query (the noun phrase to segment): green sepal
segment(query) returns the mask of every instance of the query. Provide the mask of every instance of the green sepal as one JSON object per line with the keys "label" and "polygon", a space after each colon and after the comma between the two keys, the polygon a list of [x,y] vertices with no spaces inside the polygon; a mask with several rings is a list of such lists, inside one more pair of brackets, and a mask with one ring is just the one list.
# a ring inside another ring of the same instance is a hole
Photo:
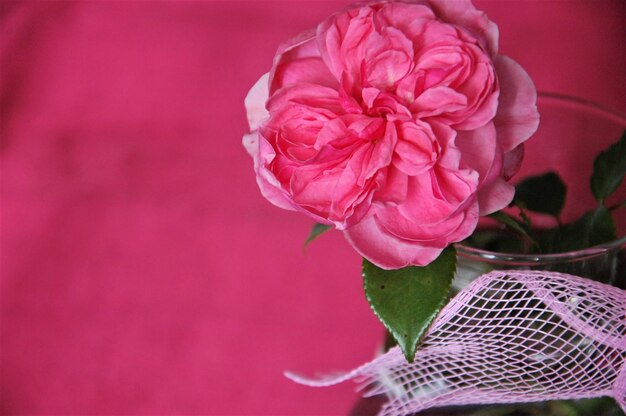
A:
{"label": "green sepal", "polygon": [[363,273],[365,294],[371,308],[398,344],[409,362],[413,362],[419,341],[431,323],[446,301],[456,269],[456,253],[453,246],[449,246],[442,252],[438,258],[428,265],[423,267],[411,266],[396,270],[385,270],[364,259],[363,264]]}
{"label": "green sepal", "polygon": [[304,250],[310,243],[321,235],[333,228],[332,227],[328,225],[316,223],[317,224],[314,224],[309,235],[305,241],[303,247]]}

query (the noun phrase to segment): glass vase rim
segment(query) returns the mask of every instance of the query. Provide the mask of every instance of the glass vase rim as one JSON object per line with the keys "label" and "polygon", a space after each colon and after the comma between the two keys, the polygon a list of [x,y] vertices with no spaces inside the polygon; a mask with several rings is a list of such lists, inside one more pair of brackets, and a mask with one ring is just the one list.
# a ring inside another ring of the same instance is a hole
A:
{"label": "glass vase rim", "polygon": [[504,252],[497,252],[475,248],[460,243],[454,244],[458,255],[466,259],[499,264],[514,264],[520,266],[535,266],[559,263],[565,263],[584,260],[600,256],[626,247],[626,235],[610,242],[582,249],[564,252],[541,254],[510,253]]}
{"label": "glass vase rim", "polygon": [[[498,252],[480,249],[465,245],[461,242],[454,244],[458,255],[466,259],[499,264],[514,264],[518,266],[532,266],[579,261],[599,256],[612,251],[626,248],[626,235],[617,238],[613,241],[583,249],[562,252],[541,254],[533,254]],[[583,109],[601,113],[605,116],[619,123],[626,125],[626,116],[619,111],[614,109],[583,98],[565,94],[547,91],[537,91],[538,99],[566,103]]]}
{"label": "glass vase rim", "polygon": [[572,95],[550,91],[538,90],[537,95],[538,100],[545,100],[566,103],[585,109],[601,113],[605,116],[615,120],[616,122],[626,124],[626,113],[621,112],[621,111],[606,105],[598,103],[592,100]]}

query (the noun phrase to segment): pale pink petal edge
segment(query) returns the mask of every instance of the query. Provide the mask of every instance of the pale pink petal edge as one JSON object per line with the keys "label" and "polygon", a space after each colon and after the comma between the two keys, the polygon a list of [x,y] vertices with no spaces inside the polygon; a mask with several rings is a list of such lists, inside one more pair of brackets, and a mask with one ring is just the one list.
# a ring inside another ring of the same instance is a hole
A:
{"label": "pale pink petal edge", "polygon": [[269,118],[269,114],[265,106],[267,100],[269,96],[269,73],[262,75],[249,91],[244,100],[244,104],[246,109],[247,118],[251,132],[257,130],[264,121]]}
{"label": "pale pink petal edge", "polygon": [[510,151],[533,135],[538,127],[540,117],[536,106],[537,92],[533,81],[523,68],[510,58],[503,56],[498,56],[494,62],[500,86],[500,94],[498,110],[494,119],[497,131],[499,143],[505,153]]}
{"label": "pale pink petal edge", "polygon": [[388,270],[398,269],[409,266],[426,266],[436,259],[444,249],[450,244],[461,241],[470,235],[476,227],[478,220],[478,205],[475,201],[472,206],[466,208],[462,214],[465,218],[459,227],[449,235],[440,237],[428,242],[414,242],[398,238],[391,234],[380,225],[374,215],[370,215],[357,224],[344,231],[345,238],[359,254],[381,268]]}
{"label": "pale pink petal edge", "polygon": [[427,265],[437,258],[443,250],[443,247],[430,247],[407,243],[390,235],[387,231],[381,229],[373,215],[372,215],[344,231],[344,235],[347,240],[360,255],[381,268],[387,270],[398,269],[412,265]]}
{"label": "pale pink petal edge", "polygon": [[481,216],[485,216],[504,208],[509,205],[513,198],[515,193],[515,188],[501,178],[499,177],[489,184],[481,189],[478,194],[478,198]]}
{"label": "pale pink petal edge", "polygon": [[475,8],[471,0],[427,0],[436,10],[438,15],[445,21],[467,29],[483,43],[483,45],[492,57],[496,55],[498,50],[499,32],[497,25],[488,18],[487,14],[482,11]]}

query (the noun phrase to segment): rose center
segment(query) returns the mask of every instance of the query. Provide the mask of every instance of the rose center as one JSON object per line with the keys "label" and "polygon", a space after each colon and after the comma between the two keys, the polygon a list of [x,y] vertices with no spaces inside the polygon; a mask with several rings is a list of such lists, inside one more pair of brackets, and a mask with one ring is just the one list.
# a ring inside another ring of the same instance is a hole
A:
{"label": "rose center", "polygon": [[396,96],[387,92],[381,91],[373,87],[368,87],[363,89],[361,93],[362,97],[361,106],[363,113],[364,113],[372,117],[380,117],[386,120],[408,120],[412,119],[410,110],[403,105]]}

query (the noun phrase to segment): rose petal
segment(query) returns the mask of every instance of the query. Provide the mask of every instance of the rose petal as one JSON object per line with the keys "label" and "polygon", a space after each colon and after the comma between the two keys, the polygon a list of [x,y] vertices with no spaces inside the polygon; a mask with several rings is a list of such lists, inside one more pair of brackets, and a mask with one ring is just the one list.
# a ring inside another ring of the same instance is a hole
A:
{"label": "rose petal", "polygon": [[323,59],[329,69],[337,79],[341,79],[343,72],[348,72],[354,75],[353,71],[358,71],[365,52],[362,40],[373,30],[371,21],[372,9],[367,7],[353,9],[331,16],[318,26],[316,39],[318,48]]}
{"label": "rose petal", "polygon": [[502,177],[506,182],[517,173],[521,167],[525,152],[524,142],[512,150],[508,152],[503,155],[503,160]]}
{"label": "rose petal", "polygon": [[269,113],[266,108],[265,105],[269,95],[269,73],[262,75],[249,91],[244,100],[250,131],[254,131],[258,129],[262,122],[269,117]]}
{"label": "rose petal", "polygon": [[442,148],[447,142],[445,135],[438,135],[439,130],[433,130],[433,126],[423,122],[416,121],[414,122],[404,122],[400,124],[399,129],[400,139],[395,147],[393,161],[394,166],[401,170],[408,175],[415,176],[423,173],[430,169],[439,158],[442,152]]}
{"label": "rose petal", "polygon": [[497,113],[498,105],[499,91],[495,87],[495,77],[494,70],[491,63],[480,63],[475,66],[474,71],[470,80],[459,88],[461,92],[472,99],[467,106],[473,110],[467,117],[458,121],[455,126],[459,130],[470,130],[478,128],[491,121]]}
{"label": "rose petal", "polygon": [[[315,47],[315,30],[308,30],[285,42],[279,45],[278,49],[274,58],[274,64],[270,72],[269,83],[272,95],[277,88],[280,86],[274,87],[274,75],[276,71],[280,66],[281,61],[289,61],[300,58],[321,56]],[[290,53],[293,49],[294,53]]]}
{"label": "rose petal", "polygon": [[315,84],[332,88],[337,89],[339,84],[338,80],[332,76],[322,59],[318,57],[309,57],[307,58],[302,58],[285,63],[281,63],[276,69],[272,82],[272,90],[274,91],[285,86],[294,85],[301,83]]}
{"label": "rose petal", "polygon": [[259,147],[259,135],[257,131],[253,132],[255,133],[244,134],[242,141],[244,147],[248,153],[251,157],[256,158],[258,153]]}
{"label": "rose petal", "polygon": [[479,173],[480,185],[485,182],[492,172],[497,177],[500,173],[501,164],[494,168],[494,161],[496,160],[498,151],[496,135],[496,131],[492,122],[488,124],[472,131],[465,131],[459,132],[455,141],[455,145],[461,151],[463,162],[473,170]]}
{"label": "rose petal", "polygon": [[266,106],[272,117],[272,119],[276,118],[279,113],[284,110],[288,112],[292,110],[294,106],[299,106],[308,107],[319,113],[331,118],[341,113],[342,108],[335,90],[324,86],[312,84],[299,84],[282,88],[272,95],[267,101]]}
{"label": "rose petal", "polygon": [[449,235],[427,242],[415,242],[399,238],[389,233],[378,221],[376,211],[379,207],[373,207],[374,212],[365,217],[361,222],[344,231],[344,235],[348,241],[359,254],[383,269],[397,269],[412,265],[425,266],[437,258],[443,249],[451,243],[461,241],[471,234],[475,228],[478,220],[478,204],[475,203],[459,214],[463,219],[457,229]]}
{"label": "rose petal", "polygon": [[318,221],[344,229],[346,237],[359,253],[384,268],[429,264],[448,245],[466,238],[476,228],[478,217],[506,206],[513,196],[513,187],[505,182],[518,168],[523,154],[521,143],[537,128],[536,92],[526,73],[510,59],[497,57],[497,27],[468,0],[417,0],[413,2],[382,2],[352,7],[327,19],[315,29],[280,46],[269,78],[252,88],[245,102],[252,133],[244,138],[244,145],[254,159],[257,180],[264,196],[280,207],[301,211]]}
{"label": "rose petal", "polygon": [[382,34],[371,34],[364,46],[366,50],[365,59],[365,67],[367,71],[367,84],[382,89],[390,87],[403,78],[413,66],[413,45],[409,39],[400,31],[392,27],[385,27]]}
{"label": "rose petal", "polygon": [[377,16],[380,22],[396,28],[403,32],[408,39],[415,39],[423,33],[425,25],[436,20],[436,17],[431,9],[425,5],[421,4],[398,2],[390,2],[383,5]]}
{"label": "rose petal", "polygon": [[417,177],[409,177],[407,198],[404,202],[394,207],[379,207],[376,212],[379,223],[389,232],[396,236],[407,240],[428,242],[441,239],[454,233],[464,220],[463,215],[457,215],[465,209],[466,201],[472,201],[476,183],[471,183],[471,178],[462,177],[459,173],[443,170],[438,170],[439,172]]}
{"label": "rose petal", "polygon": [[497,178],[486,186],[480,189],[478,193],[478,200],[480,209],[479,214],[482,216],[490,214],[506,207],[513,199],[515,192],[515,188],[511,185],[501,178]]}
{"label": "rose petal", "polygon": [[452,113],[458,110],[465,108],[467,104],[467,97],[451,88],[444,86],[437,86],[427,89],[414,100],[411,109],[417,113],[419,117],[427,117],[436,116],[445,113]]}
{"label": "rose petal", "polygon": [[496,56],[498,49],[498,28],[496,24],[490,20],[485,13],[475,8],[470,0],[428,0],[431,5],[436,11],[437,15],[444,21],[451,23],[466,29],[475,37],[479,40],[484,49],[489,52],[491,56]]}
{"label": "rose petal", "polygon": [[423,266],[428,264],[435,260],[443,250],[444,247],[433,247],[404,241],[393,236],[379,226],[374,216],[370,216],[344,231],[344,235],[348,241],[359,254],[378,266],[384,269],[397,269],[412,265],[418,265]]}
{"label": "rose petal", "polygon": [[263,196],[274,205],[287,210],[297,210],[297,209],[287,192],[282,189],[281,185],[272,172],[267,169],[267,165],[273,160],[276,154],[270,144],[256,131],[250,134],[244,135],[244,146],[253,157],[257,183]]}
{"label": "rose petal", "polygon": [[389,206],[394,206],[401,203],[406,199],[408,191],[408,176],[400,170],[392,167],[389,167],[386,172],[385,179],[380,189],[375,193],[375,202],[381,202]]}
{"label": "rose petal", "polygon": [[531,79],[521,66],[508,57],[499,56],[494,60],[500,86],[500,102],[494,121],[497,131],[498,139],[503,151],[508,152],[527,139],[537,130],[539,122],[539,114],[536,107],[536,101],[537,95],[535,86]]}

